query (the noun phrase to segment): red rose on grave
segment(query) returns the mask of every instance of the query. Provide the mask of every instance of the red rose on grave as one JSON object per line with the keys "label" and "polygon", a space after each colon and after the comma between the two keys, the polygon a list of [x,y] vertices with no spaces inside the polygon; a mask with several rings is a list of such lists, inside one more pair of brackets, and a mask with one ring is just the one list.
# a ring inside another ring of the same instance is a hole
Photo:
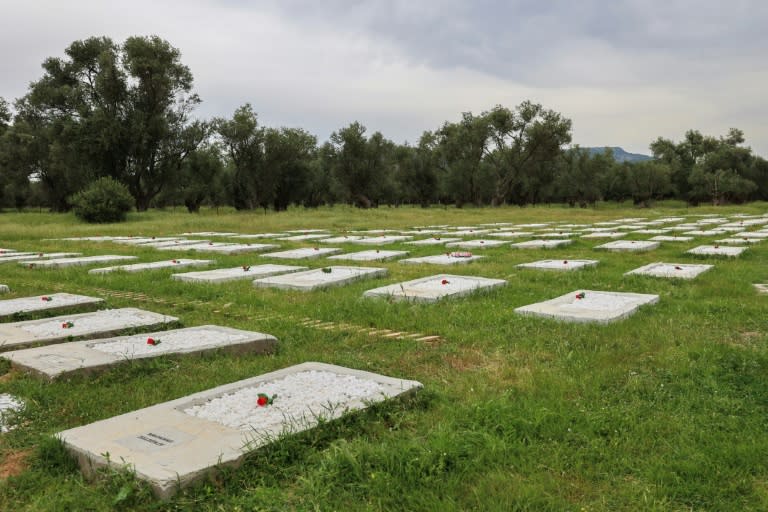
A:
{"label": "red rose on grave", "polygon": [[250,266],[248,265],[243,265],[242,267],[243,271],[248,272],[250,270]]}
{"label": "red rose on grave", "polygon": [[276,394],[271,397],[263,393],[259,393],[257,396],[257,404],[259,407],[263,407],[268,405],[272,405],[272,404],[274,400],[277,396]]}
{"label": "red rose on grave", "polygon": [[567,262],[569,261],[565,260],[563,262],[564,265],[566,265],[569,263]]}
{"label": "red rose on grave", "polygon": [[576,299],[581,299],[585,298],[585,292],[580,292],[576,294]]}
{"label": "red rose on grave", "polygon": [[439,240],[438,241],[442,239],[439,237],[435,237],[435,240]]}
{"label": "red rose on grave", "polygon": [[177,264],[178,262],[175,258],[174,260],[173,258],[172,263]]}
{"label": "red rose on grave", "polygon": [[675,268],[674,266],[675,270],[681,270],[683,269],[679,266],[675,266]]}
{"label": "red rose on grave", "polygon": [[149,345],[155,346],[159,344],[161,342],[158,340],[153,339],[155,338],[149,337],[148,337],[146,343]]}
{"label": "red rose on grave", "polygon": [[207,244],[212,246],[213,244],[213,242],[210,242]]}
{"label": "red rose on grave", "polygon": [[38,255],[38,257],[42,257],[45,255],[42,253],[38,253],[37,257]]}
{"label": "red rose on grave", "polygon": [[43,296],[42,295],[41,300],[47,302],[52,301],[52,298],[48,296]]}
{"label": "red rose on grave", "polygon": [[74,327],[74,323],[70,321],[68,321],[63,323],[62,324],[62,328],[66,329]]}
{"label": "red rose on grave", "polygon": [[715,249],[719,249],[719,245],[715,245],[714,248]]}
{"label": "red rose on grave", "polygon": [[441,282],[442,286],[443,285],[449,284],[449,281],[447,279],[443,279]]}

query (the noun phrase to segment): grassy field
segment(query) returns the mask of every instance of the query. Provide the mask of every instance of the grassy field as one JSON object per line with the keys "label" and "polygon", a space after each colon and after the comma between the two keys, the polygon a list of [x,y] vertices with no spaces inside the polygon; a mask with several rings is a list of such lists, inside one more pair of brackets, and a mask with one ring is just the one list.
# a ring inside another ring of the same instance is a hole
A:
{"label": "grassy field", "polygon": [[[444,267],[385,263],[389,276],[313,293],[255,289],[247,280],[209,287],[171,281],[170,270],[136,274],[88,275],[86,269],[34,270],[10,263],[0,265],[0,282],[12,287],[6,298],[61,291],[105,297],[110,307],[138,307],[179,317],[186,327],[211,323],[275,334],[280,341],[278,352],[272,356],[214,354],[133,362],[94,377],[79,376],[51,383],[0,366],[0,391],[21,397],[28,403],[20,426],[0,439],[0,511],[164,510],[551,510],[555,511],[716,510],[768,510],[768,296],[758,296],[751,283],[768,282],[768,242],[755,245],[740,258],[727,261],[691,257],[683,252],[710,239],[664,244],[655,251],[633,254],[594,251],[602,241],[577,239],[571,247],[552,250],[488,249],[481,261],[447,271],[508,280],[506,288],[427,306],[360,298],[364,290],[445,271]],[[321,361],[423,382],[424,390],[412,398],[379,406],[254,452],[240,469],[222,472],[162,503],[153,498],[147,486],[122,473],[108,472],[95,482],[86,481],[52,435],[66,429],[305,361]],[[586,210],[552,207],[483,209],[391,208],[363,211],[342,207],[269,213],[155,211],[130,215],[126,224],[84,226],[71,215],[0,213],[0,246],[23,250],[138,255],[142,262],[187,255],[113,244],[44,240],[53,237],[97,235],[167,235],[190,231],[278,232],[289,229],[328,228],[335,231],[375,228],[403,229],[418,225],[556,221],[586,223],[622,218],[768,212],[768,205],[689,209],[677,203],[647,210],[608,205]],[[606,325],[571,324],[515,315],[513,308],[561,295],[580,288],[660,294],[660,302],[623,321]],[[623,276],[624,272],[654,261],[715,263],[716,268],[689,282]],[[597,268],[567,273],[515,269],[516,264],[546,258],[600,259]],[[256,255],[215,256],[218,268],[268,262]],[[442,249],[394,244],[416,256],[440,253]],[[428,338],[386,338],[384,329]],[[323,321],[329,329],[314,328],[308,320]],[[285,242],[283,248],[311,245]],[[366,249],[349,243],[345,251]]]}

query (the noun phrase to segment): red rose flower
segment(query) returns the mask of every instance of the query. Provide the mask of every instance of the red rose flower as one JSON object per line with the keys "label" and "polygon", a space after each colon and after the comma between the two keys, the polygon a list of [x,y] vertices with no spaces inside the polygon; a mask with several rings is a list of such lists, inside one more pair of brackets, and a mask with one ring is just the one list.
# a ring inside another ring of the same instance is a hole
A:
{"label": "red rose flower", "polygon": [[250,266],[246,265],[243,265],[242,267],[243,271],[248,272],[250,270]]}
{"label": "red rose flower", "polygon": [[149,345],[153,345],[153,346],[157,344],[156,340],[153,338],[152,337],[148,337],[146,343]]}
{"label": "red rose flower", "polygon": [[576,294],[576,299],[581,299],[585,298],[585,292],[580,292]]}
{"label": "red rose flower", "polygon": [[173,259],[172,262],[173,264],[177,264],[179,262],[175,259]]}
{"label": "red rose flower", "polygon": [[565,260],[564,259],[563,264],[567,265],[569,263],[567,262],[569,261]]}
{"label": "red rose flower", "polygon": [[442,286],[443,285],[449,284],[449,281],[447,279],[443,279],[441,282]]}
{"label": "red rose flower", "polygon": [[52,298],[48,296],[43,296],[42,295],[41,300],[47,302],[52,300]]}
{"label": "red rose flower", "polygon": [[274,400],[277,396],[276,394],[271,397],[263,393],[259,393],[257,396],[257,402],[256,402],[259,407],[263,407],[268,405],[272,405],[272,404]]}
{"label": "red rose flower", "polygon": [[675,270],[681,270],[683,269],[679,266],[675,266],[675,268],[674,266]]}

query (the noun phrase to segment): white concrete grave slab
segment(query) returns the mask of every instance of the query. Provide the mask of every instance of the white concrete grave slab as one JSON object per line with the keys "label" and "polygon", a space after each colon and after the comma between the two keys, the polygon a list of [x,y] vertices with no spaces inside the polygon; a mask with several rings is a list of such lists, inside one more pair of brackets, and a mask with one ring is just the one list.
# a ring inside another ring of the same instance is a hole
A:
{"label": "white concrete grave slab", "polygon": [[263,251],[277,248],[280,246],[273,244],[240,244],[212,242],[202,244],[186,245],[179,247],[169,247],[159,248],[159,250],[197,251],[198,252],[225,254],[229,255]]}
{"label": "white concrete grave slab", "polygon": [[768,284],[763,283],[761,284],[756,284],[758,283],[754,284],[753,285],[759,294],[768,294]]}
{"label": "white concrete grave slab", "polygon": [[510,247],[518,249],[548,249],[562,247],[571,244],[573,241],[569,239],[557,239],[553,240],[549,239],[536,239],[517,243],[513,243]]}
{"label": "white concrete grave slab", "polygon": [[438,255],[410,258],[400,260],[400,263],[409,264],[428,264],[445,265],[464,264],[484,258],[484,256],[474,255],[470,252],[462,251],[456,251]]}
{"label": "white concrete grave slab", "polygon": [[654,241],[632,241],[629,240],[625,241],[616,241],[610,242],[594,247],[594,249],[600,249],[615,252],[639,252],[648,251],[656,249],[660,246],[660,242]]}
{"label": "white concrete grave slab", "polygon": [[208,240],[177,239],[177,240],[164,241],[141,244],[140,247],[149,247],[157,249],[169,247],[181,247],[189,245],[196,245],[211,242]]}
{"label": "white concrete grave slab", "polygon": [[65,340],[87,337],[95,338],[109,336],[124,330],[138,328],[147,329],[158,328],[178,321],[177,318],[134,308],[120,308],[84,313],[60,316],[43,319],[0,324],[0,351],[10,350],[35,345],[41,345],[54,343]]}
{"label": "white concrete grave slab", "polygon": [[254,280],[253,285],[259,288],[274,288],[286,290],[310,291],[332,287],[343,286],[356,281],[368,278],[381,277],[387,274],[387,268],[339,266],[331,266],[293,273],[277,275]]}
{"label": "white concrete grave slab", "polygon": [[321,233],[325,233],[329,231],[326,229],[300,229],[296,230],[289,230],[285,233],[304,234]]}
{"label": "white concrete grave slab", "polygon": [[13,250],[5,249],[1,250],[0,251],[0,259],[7,257],[9,257],[21,255],[26,255],[31,256],[37,254],[33,252],[21,252]]}
{"label": "white concrete grave slab", "polygon": [[264,277],[303,270],[308,267],[268,264],[261,265],[244,265],[240,267],[217,269],[206,271],[188,272],[184,273],[172,274],[171,278],[175,280],[192,283],[202,283],[213,284]]}
{"label": "white concrete grave slab", "polygon": [[719,244],[734,245],[742,245],[757,244],[763,241],[762,239],[752,238],[727,238],[715,240],[715,243]]}
{"label": "white concrete grave slab", "polygon": [[327,238],[331,235],[327,234],[328,233],[322,234],[314,233],[316,234],[307,234],[295,235],[284,237],[277,238],[277,240],[286,241],[302,241],[315,240]]}
{"label": "white concrete grave slab", "polygon": [[640,230],[635,230],[631,232],[634,234],[643,234],[662,235],[671,231],[670,229],[638,229]]}
{"label": "white concrete grave slab", "polygon": [[547,223],[535,223],[519,224],[515,227],[522,228],[543,228],[548,226],[553,223],[549,222],[545,222]]}
{"label": "white concrete grave slab", "polygon": [[342,253],[342,249],[338,248],[324,248],[314,247],[312,248],[302,248],[290,250],[268,253],[260,255],[262,257],[284,259],[314,259]]}
{"label": "white concrete grave slab", "polygon": [[133,273],[151,270],[155,270],[171,268],[179,268],[205,266],[209,265],[215,261],[211,260],[186,259],[173,259],[169,260],[165,260],[152,262],[113,266],[93,269],[89,270],[88,274],[104,274],[116,272],[124,272]]}
{"label": "white concrete grave slab", "polygon": [[11,361],[13,366],[52,379],[82,371],[90,373],[103,370],[127,361],[163,356],[195,354],[213,350],[222,350],[239,354],[246,353],[269,353],[275,350],[277,339],[270,335],[252,331],[247,331],[212,325],[200,326],[94,340],[85,340],[5,352],[0,357]]}
{"label": "white concrete grave slab", "polygon": [[734,237],[748,238],[759,239],[764,239],[768,238],[768,232],[760,231],[756,231],[752,232],[739,232],[734,235]]}
{"label": "white concrete grave slab", "polygon": [[705,237],[716,236],[723,233],[713,230],[692,230],[683,232],[684,235],[690,236]]}
{"label": "white concrete grave slab", "polygon": [[0,396],[0,433],[7,433],[13,428],[14,418],[17,414],[23,410],[24,406],[24,402],[12,395],[3,392]]}
{"label": "white concrete grave slab", "polygon": [[536,238],[566,238],[576,236],[578,235],[578,233],[566,231],[556,231],[552,232],[545,232],[537,233],[533,235]]}
{"label": "white concrete grave slab", "polygon": [[18,252],[17,250],[8,248],[0,248],[0,255],[8,253],[14,253]]}
{"label": "white concrete grave slab", "polygon": [[103,304],[104,300],[100,298],[66,293],[56,293],[48,295],[40,295],[4,300],[0,301],[0,319],[5,319],[14,315],[19,314],[41,312],[54,312],[74,308],[84,309],[93,308],[97,308]]}
{"label": "white concrete grave slab", "polygon": [[207,231],[202,232],[189,232],[183,233],[179,236],[193,236],[214,237],[230,237],[239,235],[239,233],[231,232],[223,232]]}
{"label": "white concrete grave slab", "polygon": [[534,232],[522,231],[500,231],[498,232],[489,233],[488,236],[499,238],[504,238],[508,239],[513,238],[520,238],[533,236]]}
{"label": "white concrete grave slab", "polygon": [[405,242],[406,245],[424,246],[441,245],[452,242],[460,241],[462,239],[458,238],[433,237],[433,238],[422,239],[413,241]]}
{"label": "white concrete grave slab", "polygon": [[368,251],[363,251],[351,253],[347,253],[329,257],[328,260],[368,261],[385,261],[399,258],[409,255],[408,251],[366,250]]}
{"label": "white concrete grave slab", "polygon": [[481,229],[465,229],[446,231],[443,234],[451,236],[474,236],[487,233],[491,231],[490,229]]}
{"label": "white concrete grave slab", "polygon": [[135,256],[113,255],[98,255],[96,256],[75,257],[65,258],[56,258],[45,260],[28,260],[18,261],[19,264],[33,268],[60,268],[76,266],[83,266],[102,263],[107,263],[117,261],[125,261],[139,259]]}
{"label": "white concrete grave slab", "polygon": [[19,262],[27,262],[41,260],[45,260],[57,258],[65,258],[78,256],[82,253],[72,252],[44,253],[32,253],[24,252],[22,253],[11,254],[0,257],[0,263],[4,263],[16,261]]}
{"label": "white concrete grave slab", "polygon": [[436,275],[390,285],[366,291],[362,296],[372,298],[381,298],[392,300],[428,303],[436,302],[445,298],[455,298],[465,296],[481,290],[487,290],[503,286],[508,283],[504,280],[479,277],[444,274]]}
{"label": "white concrete grave slab", "polygon": [[713,265],[699,264],[667,263],[658,262],[646,265],[625,273],[624,276],[633,275],[641,275],[666,278],[693,279],[702,273],[707,271],[714,267]]}
{"label": "white concrete grave slab", "polygon": [[408,240],[412,240],[414,238],[412,236],[404,235],[380,235],[382,236],[363,237],[359,239],[353,241],[352,243],[356,244],[369,245],[385,245],[399,242],[403,242]]}
{"label": "white concrete grave slab", "polygon": [[731,257],[738,257],[742,253],[749,248],[748,247],[742,246],[731,246],[709,245],[702,245],[689,250],[686,253],[699,256]]}
{"label": "white concrete grave slab", "polygon": [[180,239],[177,237],[157,237],[154,236],[150,237],[138,237],[134,238],[116,239],[112,242],[127,245],[141,245],[153,243],[166,242],[172,242]]}
{"label": "white concrete grave slab", "polygon": [[588,322],[607,323],[627,317],[635,313],[641,306],[658,303],[659,295],[587,290],[577,290],[556,298],[546,301],[515,308],[515,312],[520,314],[547,317],[559,320],[574,322]]}
{"label": "white concrete grave slab", "polygon": [[346,235],[344,236],[338,236],[334,237],[326,238],[319,240],[319,243],[327,244],[348,243],[359,239],[363,237],[360,235]]}
{"label": "white concrete grave slab", "polygon": [[613,231],[597,231],[585,235],[581,235],[581,238],[586,239],[600,239],[605,238],[614,239],[621,238],[627,236],[627,233],[623,232]]}
{"label": "white concrete grave slab", "polygon": [[693,237],[681,236],[674,236],[661,235],[650,238],[650,241],[663,242],[688,242],[693,240]]}
{"label": "white concrete grave slab", "polygon": [[376,403],[414,392],[422,387],[421,383],[322,363],[308,362],[255,377],[224,385],[191,395],[61,432],[57,436],[77,459],[85,476],[93,476],[98,468],[109,466],[130,470],[136,477],[149,483],[159,498],[168,499],[178,491],[223,466],[238,466],[248,453],[285,435],[296,434]]}
{"label": "white concrete grave slab", "polygon": [[543,260],[515,265],[519,268],[525,268],[545,270],[570,271],[596,266],[599,262],[598,260],[561,259],[557,260]]}
{"label": "white concrete grave slab", "polygon": [[483,249],[500,247],[508,244],[510,242],[502,240],[475,239],[477,240],[472,240],[446,243],[446,247],[456,247],[466,249]]}
{"label": "white concrete grave slab", "polygon": [[259,233],[255,234],[244,234],[234,235],[230,238],[241,239],[253,239],[272,238],[276,238],[287,235],[284,233]]}

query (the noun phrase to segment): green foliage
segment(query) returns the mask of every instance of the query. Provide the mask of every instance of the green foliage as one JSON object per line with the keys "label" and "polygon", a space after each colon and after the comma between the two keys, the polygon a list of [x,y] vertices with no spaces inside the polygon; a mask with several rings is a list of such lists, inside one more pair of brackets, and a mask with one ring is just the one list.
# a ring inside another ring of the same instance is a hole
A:
{"label": "green foliage", "polygon": [[75,195],[72,199],[76,216],[88,223],[110,223],[124,221],[132,205],[132,198],[126,186],[109,177],[103,177],[90,184],[87,188]]}

